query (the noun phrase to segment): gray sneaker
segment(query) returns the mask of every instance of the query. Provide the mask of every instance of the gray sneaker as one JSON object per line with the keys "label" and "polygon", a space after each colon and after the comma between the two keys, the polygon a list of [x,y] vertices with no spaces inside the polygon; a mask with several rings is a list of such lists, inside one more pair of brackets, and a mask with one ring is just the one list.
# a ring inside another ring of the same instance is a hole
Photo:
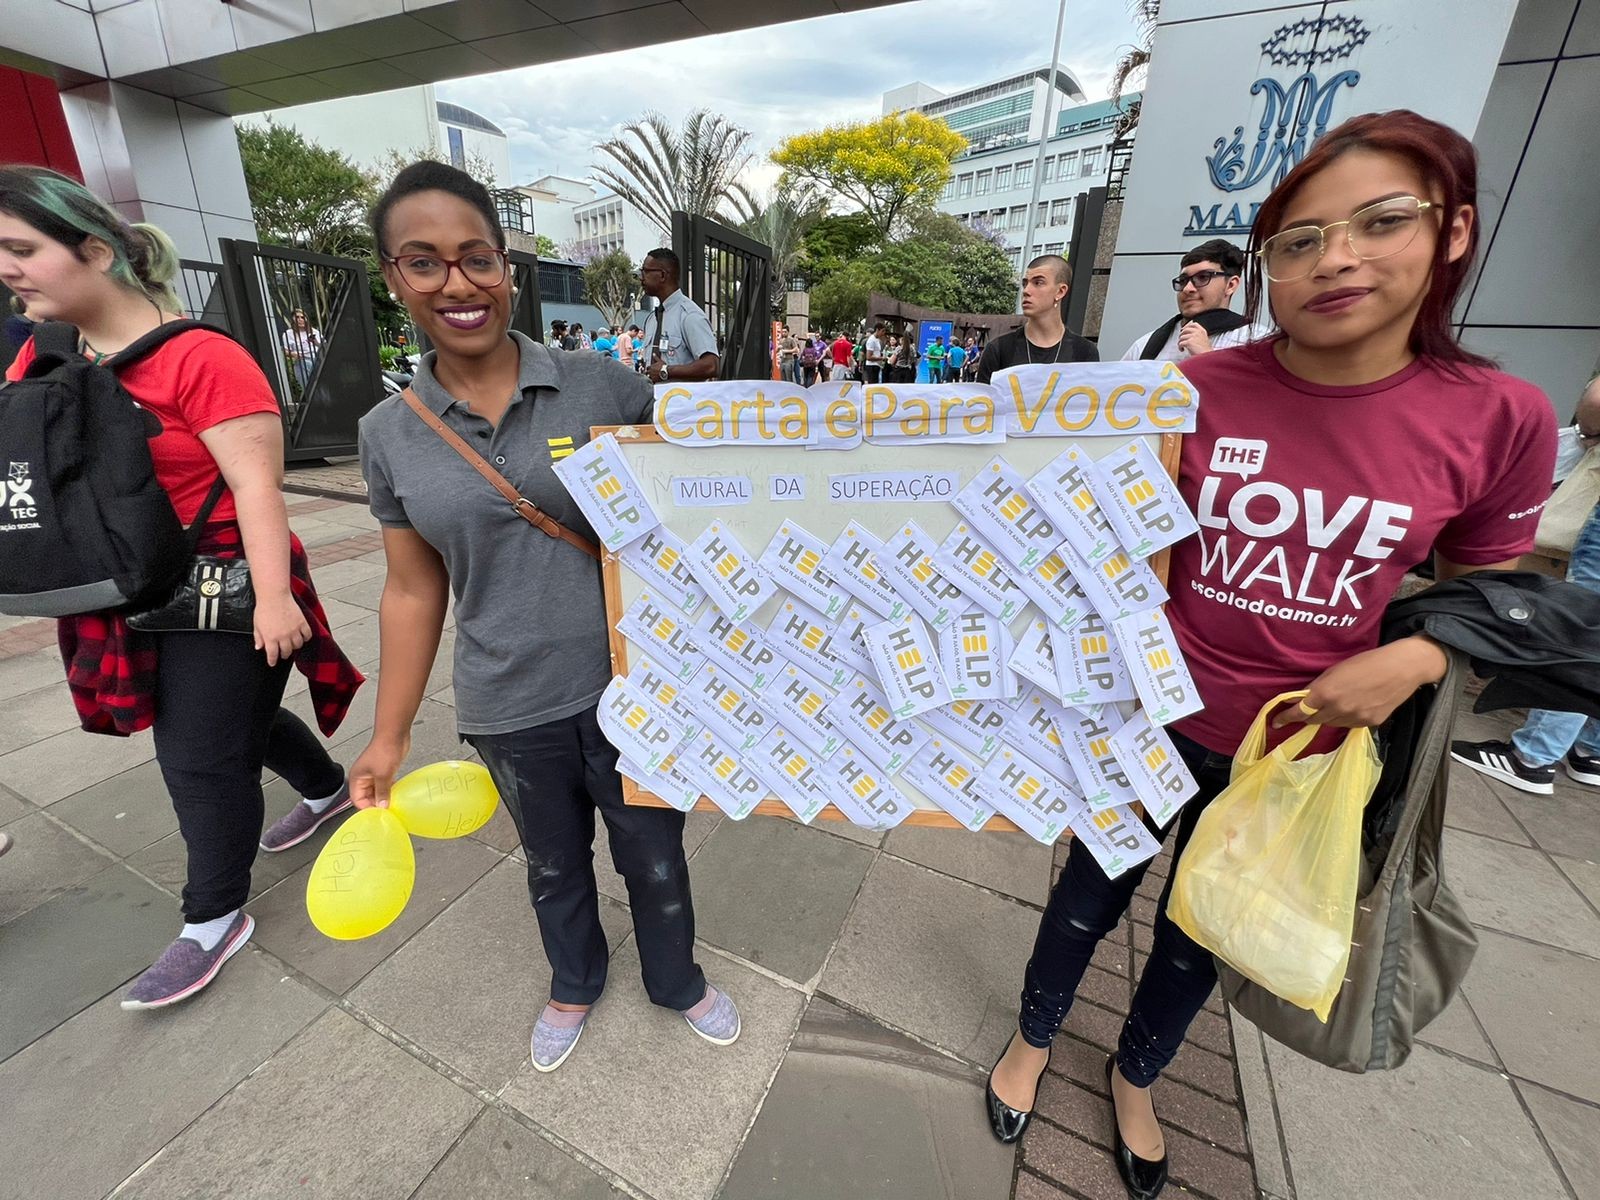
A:
{"label": "gray sneaker", "polygon": [[711,1007],[706,1013],[697,1019],[691,1019],[686,1011],[682,1014],[694,1032],[707,1041],[719,1046],[731,1045],[737,1040],[741,1031],[740,1015],[730,997],[708,984],[708,992],[714,994],[715,998]]}
{"label": "gray sneaker", "polygon": [[271,826],[263,835],[259,844],[262,850],[269,852],[279,852],[295,846],[310,837],[323,823],[352,808],[347,779],[333,801],[323,812],[317,813],[304,801],[296,804],[290,812]]}
{"label": "gray sneaker", "polygon": [[534,1069],[542,1073],[553,1072],[565,1062],[575,1047],[587,1023],[588,1011],[576,1025],[564,1026],[553,1024],[546,1018],[553,1012],[560,1012],[547,1005],[537,1021],[532,1033],[530,1045],[530,1057]]}
{"label": "gray sneaker", "polygon": [[174,940],[153,965],[139,977],[120,1003],[122,1010],[136,1010],[164,1007],[188,998],[206,987],[216,976],[225,962],[245,947],[255,928],[253,918],[241,911],[212,950],[206,952],[196,940],[184,938]]}

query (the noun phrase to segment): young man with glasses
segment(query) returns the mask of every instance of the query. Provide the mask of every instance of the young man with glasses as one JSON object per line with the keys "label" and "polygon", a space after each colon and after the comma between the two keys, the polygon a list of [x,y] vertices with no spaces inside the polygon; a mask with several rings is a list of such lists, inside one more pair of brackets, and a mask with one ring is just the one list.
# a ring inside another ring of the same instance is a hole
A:
{"label": "young man with glasses", "polygon": [[1223,239],[1211,239],[1183,256],[1178,274],[1171,282],[1177,296],[1178,314],[1134,342],[1123,356],[1123,360],[1182,360],[1200,354],[1247,343],[1265,332],[1252,327],[1247,319],[1228,308],[1241,283],[1245,259],[1242,249]]}

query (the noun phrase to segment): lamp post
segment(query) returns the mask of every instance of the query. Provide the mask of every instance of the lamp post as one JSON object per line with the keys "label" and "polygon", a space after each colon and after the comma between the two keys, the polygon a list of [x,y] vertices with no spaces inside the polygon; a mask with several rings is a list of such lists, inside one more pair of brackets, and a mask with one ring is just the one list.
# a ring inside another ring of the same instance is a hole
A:
{"label": "lamp post", "polygon": [[[1043,182],[1042,173],[1047,144],[1050,137],[1059,68],[1067,0],[1059,0],[1058,15],[1053,46],[1053,53],[1045,100],[1044,117],[1032,175],[1032,189],[1025,220],[1025,235],[1020,264],[1024,272],[1033,252],[1037,210]],[[1021,289],[1019,284],[1018,305],[1020,310]]]}

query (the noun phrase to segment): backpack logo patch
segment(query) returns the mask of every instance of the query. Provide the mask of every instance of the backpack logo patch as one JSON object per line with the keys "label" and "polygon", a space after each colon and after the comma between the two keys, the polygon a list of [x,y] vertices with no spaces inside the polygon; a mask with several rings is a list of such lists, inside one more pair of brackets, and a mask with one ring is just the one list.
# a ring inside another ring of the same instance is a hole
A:
{"label": "backpack logo patch", "polygon": [[38,513],[35,500],[32,495],[33,481],[31,477],[31,463],[10,461],[7,479],[3,486],[5,495],[4,504],[13,520],[36,517]]}

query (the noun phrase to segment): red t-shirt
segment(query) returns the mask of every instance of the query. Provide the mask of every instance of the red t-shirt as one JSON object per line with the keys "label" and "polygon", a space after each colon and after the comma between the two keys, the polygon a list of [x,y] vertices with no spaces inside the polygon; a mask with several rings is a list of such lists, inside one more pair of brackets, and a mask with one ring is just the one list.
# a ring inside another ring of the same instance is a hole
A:
{"label": "red t-shirt", "polygon": [[[218,475],[217,464],[198,435],[227,420],[256,413],[279,413],[278,401],[260,368],[242,345],[220,334],[197,330],[181,334],[117,374],[125,390],[160,422],[163,431],[149,441],[157,482],[166,490],[182,523],[192,522]],[[20,378],[35,357],[32,339],[23,346],[5,376],[12,381]],[[212,521],[237,519],[232,493],[225,490],[211,516]]]}
{"label": "red t-shirt", "polygon": [[1174,727],[1215,752],[1233,754],[1261,706],[1278,693],[1302,688],[1328,667],[1378,644],[1382,614],[1405,572],[1435,549],[1452,562],[1474,566],[1511,559],[1531,549],[1540,510],[1550,494],[1555,446],[1553,409],[1538,387],[1497,371],[1467,367],[1464,380],[1423,359],[1378,383],[1335,388],[1299,380],[1278,362],[1270,341],[1208,354],[1183,364],[1200,397],[1196,431],[1184,439],[1179,487],[1200,522],[1201,532],[1173,549],[1167,610],[1206,707]]}
{"label": "red t-shirt", "polygon": [[848,338],[840,336],[831,346],[833,361],[836,366],[849,366],[852,360],[853,350],[853,344]]}

